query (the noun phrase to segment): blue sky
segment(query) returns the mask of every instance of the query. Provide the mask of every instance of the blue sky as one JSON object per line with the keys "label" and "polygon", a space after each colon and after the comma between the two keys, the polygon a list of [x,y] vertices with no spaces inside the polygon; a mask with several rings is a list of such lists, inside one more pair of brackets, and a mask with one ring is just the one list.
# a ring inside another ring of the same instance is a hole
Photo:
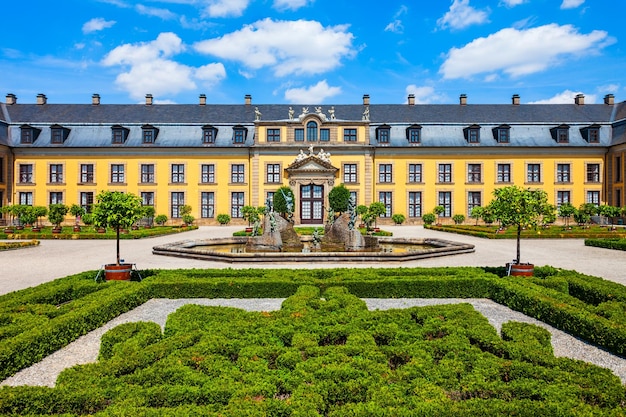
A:
{"label": "blue sky", "polygon": [[612,93],[619,102],[626,97],[626,26],[622,21],[626,12],[626,0],[418,0],[408,1],[276,0],[36,0],[3,2],[3,35],[0,41],[0,101],[9,92],[17,95],[19,103],[34,103],[38,93],[46,94],[49,103],[90,103],[92,93],[99,93],[103,104],[142,103],[146,94],[153,94],[156,103],[197,103],[199,94],[206,94],[208,103],[242,103],[245,95],[251,93],[254,103],[358,104],[365,93],[370,95],[372,104],[405,103],[409,94],[414,94],[418,103],[444,104],[457,103],[460,94],[467,94],[469,104],[509,103],[513,94],[520,94],[522,103],[570,103],[578,92],[586,95],[586,103],[601,103],[605,94]]}

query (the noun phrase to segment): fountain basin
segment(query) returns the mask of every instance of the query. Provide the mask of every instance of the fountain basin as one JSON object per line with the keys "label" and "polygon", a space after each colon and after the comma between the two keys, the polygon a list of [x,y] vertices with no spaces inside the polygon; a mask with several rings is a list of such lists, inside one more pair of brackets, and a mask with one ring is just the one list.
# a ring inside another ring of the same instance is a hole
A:
{"label": "fountain basin", "polygon": [[[322,261],[341,262],[397,262],[474,252],[474,245],[461,243],[440,239],[379,237],[380,251],[342,251],[330,252],[307,250],[312,239],[311,236],[305,236],[301,239],[306,246],[303,252],[246,252],[244,248],[248,241],[248,237],[235,237],[194,240],[187,240],[153,247],[153,254],[231,263],[246,262],[318,262]],[[404,250],[393,250],[401,246]]]}

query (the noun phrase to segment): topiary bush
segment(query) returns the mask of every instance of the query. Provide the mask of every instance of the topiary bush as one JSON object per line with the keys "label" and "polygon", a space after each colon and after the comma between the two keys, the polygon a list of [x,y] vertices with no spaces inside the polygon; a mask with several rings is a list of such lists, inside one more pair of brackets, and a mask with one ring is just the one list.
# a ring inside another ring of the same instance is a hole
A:
{"label": "topiary bush", "polygon": [[230,215],[226,214],[218,214],[216,219],[220,225],[225,225],[229,223],[231,219]]}

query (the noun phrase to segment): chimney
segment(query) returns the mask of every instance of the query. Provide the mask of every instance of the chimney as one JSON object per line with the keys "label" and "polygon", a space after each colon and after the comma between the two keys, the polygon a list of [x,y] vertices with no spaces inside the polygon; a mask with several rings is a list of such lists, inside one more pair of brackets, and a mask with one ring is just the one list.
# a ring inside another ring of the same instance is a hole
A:
{"label": "chimney", "polygon": [[251,105],[252,101],[252,96],[250,94],[246,94],[245,97],[245,105]]}
{"label": "chimney", "polygon": [[153,98],[152,94],[146,94],[145,99],[146,97],[146,105],[152,105],[153,103]]}
{"label": "chimney", "polygon": [[520,105],[520,98],[519,94],[514,94],[512,97],[512,104],[518,106],[516,105]]}
{"label": "chimney", "polygon": [[92,97],[92,105],[100,105],[100,95],[98,94],[93,94]]}
{"label": "chimney", "polygon": [[[614,105],[614,95],[612,94],[606,94],[604,98],[604,104],[609,105]],[[7,99],[7,104],[8,102],[8,97]]]}
{"label": "chimney", "polygon": [[206,94],[200,94],[199,97],[199,104],[203,106],[206,105]]}
{"label": "chimney", "polygon": [[47,102],[47,97],[43,94],[38,94],[37,97],[37,104],[40,105],[45,105]]}
{"label": "chimney", "polygon": [[364,94],[363,97],[363,105],[370,105],[370,98],[369,94]]}
{"label": "chimney", "polygon": [[575,98],[575,104],[578,105],[584,105],[584,95],[582,94],[577,94]]}
{"label": "chimney", "polygon": [[15,94],[9,93],[6,97],[6,104],[9,105],[17,104],[17,98]]}
{"label": "chimney", "polygon": [[408,97],[408,105],[410,106],[414,106],[415,104],[415,95],[413,94],[409,94]]}
{"label": "chimney", "polygon": [[461,94],[460,97],[460,105],[464,106],[467,105],[467,95],[465,94]]}

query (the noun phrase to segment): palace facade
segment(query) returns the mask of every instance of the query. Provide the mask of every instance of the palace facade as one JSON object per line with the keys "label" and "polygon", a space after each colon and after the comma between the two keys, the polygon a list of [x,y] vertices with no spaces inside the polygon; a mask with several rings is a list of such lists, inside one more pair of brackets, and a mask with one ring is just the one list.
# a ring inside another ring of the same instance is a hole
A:
{"label": "palace facade", "polygon": [[361,206],[380,200],[387,208],[387,219],[398,212],[405,215],[409,223],[421,223],[421,216],[439,205],[445,207],[444,218],[463,213],[467,217],[473,207],[487,205],[495,188],[510,185],[544,189],[555,206],[568,201],[577,207],[584,202],[621,206],[625,204],[626,148],[626,103],[614,103],[614,95],[606,95],[602,104],[585,104],[581,94],[570,104],[540,105],[520,104],[520,97],[514,94],[510,104],[471,105],[463,94],[456,105],[418,105],[410,94],[405,105],[371,104],[367,94],[361,103],[352,105],[292,105],[253,104],[250,95],[239,105],[210,105],[202,94],[197,104],[154,104],[152,96],[147,94],[145,104],[102,104],[99,95],[93,94],[91,104],[48,104],[46,95],[38,94],[36,104],[21,104],[12,93],[0,105],[0,204],[48,205],[53,203],[78,204],[89,210],[100,190],[131,192],[176,223],[182,205],[190,205],[197,224],[216,224],[217,214],[229,214],[236,222],[244,205],[262,206],[280,186],[291,186],[296,197],[294,218],[297,224],[321,223],[325,220],[328,194],[334,185],[345,184]]}

